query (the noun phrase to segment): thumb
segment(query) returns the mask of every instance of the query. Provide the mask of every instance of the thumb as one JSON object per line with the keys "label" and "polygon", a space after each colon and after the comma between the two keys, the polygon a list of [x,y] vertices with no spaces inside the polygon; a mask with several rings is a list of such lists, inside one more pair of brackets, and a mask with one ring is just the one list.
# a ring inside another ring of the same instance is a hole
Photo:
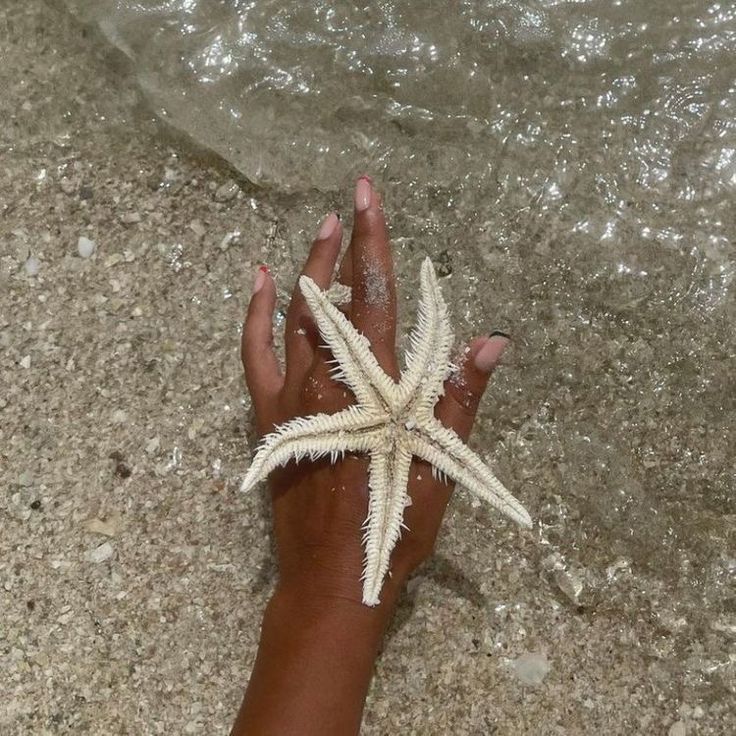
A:
{"label": "thumb", "polygon": [[463,350],[457,369],[445,382],[445,392],[435,408],[435,415],[443,424],[451,428],[464,440],[468,438],[477,412],[478,406],[491,376],[510,340],[508,334],[495,330],[487,337],[476,338]]}

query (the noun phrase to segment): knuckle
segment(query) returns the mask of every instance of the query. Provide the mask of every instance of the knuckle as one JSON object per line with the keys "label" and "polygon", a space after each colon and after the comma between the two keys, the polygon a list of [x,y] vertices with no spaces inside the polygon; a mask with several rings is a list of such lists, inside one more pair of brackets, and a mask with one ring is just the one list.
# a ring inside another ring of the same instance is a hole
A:
{"label": "knuckle", "polygon": [[451,385],[450,389],[447,394],[452,403],[453,408],[456,413],[463,417],[473,419],[476,415],[480,399],[480,394],[467,388]]}
{"label": "knuckle", "polygon": [[263,345],[256,349],[254,342],[245,335],[241,343],[241,352],[240,350],[241,359],[246,375],[246,380],[251,381],[258,370],[258,365],[262,360],[263,352],[269,346]]}

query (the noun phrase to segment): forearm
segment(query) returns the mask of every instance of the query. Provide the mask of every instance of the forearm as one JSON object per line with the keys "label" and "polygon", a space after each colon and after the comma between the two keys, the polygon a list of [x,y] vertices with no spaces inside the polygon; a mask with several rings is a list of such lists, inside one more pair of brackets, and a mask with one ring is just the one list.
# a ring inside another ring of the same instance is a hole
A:
{"label": "forearm", "polygon": [[373,609],[343,598],[315,598],[310,595],[280,590],[272,598],[265,612],[258,653],[247,691],[231,736],[312,736],[344,736],[358,733],[365,699],[380,646],[394,607],[396,593],[388,592],[380,606]]}

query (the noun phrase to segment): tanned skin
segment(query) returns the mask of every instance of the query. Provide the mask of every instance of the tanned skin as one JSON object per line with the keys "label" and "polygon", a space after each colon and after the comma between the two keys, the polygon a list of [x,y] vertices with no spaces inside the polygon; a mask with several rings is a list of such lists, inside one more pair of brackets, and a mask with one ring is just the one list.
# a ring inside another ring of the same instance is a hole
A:
{"label": "tanned skin", "polygon": [[[264,615],[256,661],[231,736],[346,736],[358,734],[367,691],[384,635],[406,581],[417,566],[430,556],[453,487],[433,478],[430,468],[415,459],[410,474],[409,490],[412,501],[405,514],[406,531],[392,553],[390,574],[383,585],[380,605],[373,608],[362,605],[363,529],[368,503],[367,459],[349,456],[333,465],[327,461],[292,463],[272,474],[269,480],[279,572],[278,582]],[[259,435],[292,418],[320,412],[335,413],[354,401],[350,391],[330,378],[329,351],[320,346],[319,336],[298,287],[293,291],[285,325],[286,366],[281,366],[273,350],[273,318],[277,290],[268,269],[260,269],[256,280],[243,330],[242,359]],[[344,311],[356,328],[368,338],[377,359],[385,371],[398,379],[399,367],[396,352],[396,295],[392,256],[381,198],[367,176],[356,182],[354,224],[350,242],[340,262],[338,280],[352,287],[352,300]],[[445,393],[435,407],[435,415],[466,441],[489,378],[509,339],[497,333],[474,339],[460,355],[459,376],[445,384]],[[344,228],[334,213],[325,219],[302,271],[324,289],[330,287],[341,250]],[[372,299],[367,289],[375,289],[380,278],[382,299]]]}

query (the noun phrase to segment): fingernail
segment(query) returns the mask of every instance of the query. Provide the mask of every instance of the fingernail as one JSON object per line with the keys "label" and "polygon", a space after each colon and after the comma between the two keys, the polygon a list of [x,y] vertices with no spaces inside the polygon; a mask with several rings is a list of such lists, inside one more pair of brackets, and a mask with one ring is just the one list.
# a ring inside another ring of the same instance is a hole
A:
{"label": "fingernail", "polygon": [[256,276],[254,283],[253,290],[253,294],[257,293],[261,289],[265,282],[269,270],[267,266],[261,265],[258,270]]}
{"label": "fingernail", "polygon": [[509,338],[505,334],[498,331],[494,331],[483,346],[478,352],[475,357],[474,364],[477,369],[484,372],[490,372],[497,364],[502,354],[509,343]]}
{"label": "fingernail", "polygon": [[318,233],[317,238],[319,240],[325,239],[331,236],[335,230],[340,217],[335,213],[331,213],[323,221]]}
{"label": "fingernail", "polygon": [[369,207],[371,200],[371,181],[369,177],[365,176],[362,176],[357,180],[355,192],[355,209],[357,213],[365,210]]}

